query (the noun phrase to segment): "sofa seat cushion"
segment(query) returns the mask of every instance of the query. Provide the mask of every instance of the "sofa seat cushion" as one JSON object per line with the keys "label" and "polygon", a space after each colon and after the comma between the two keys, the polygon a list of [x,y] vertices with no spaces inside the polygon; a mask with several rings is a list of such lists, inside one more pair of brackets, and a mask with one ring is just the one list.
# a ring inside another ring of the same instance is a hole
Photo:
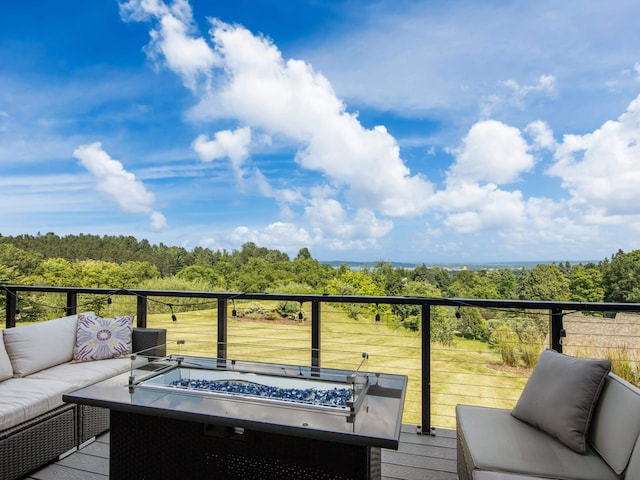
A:
{"label": "sofa seat cushion", "polygon": [[62,318],[8,329],[4,330],[4,340],[6,349],[12,364],[14,377],[23,377],[35,372],[72,360],[75,342],[78,315],[72,315]]}
{"label": "sofa seat cushion", "polygon": [[0,381],[13,377],[13,369],[11,364],[10,359],[6,351],[4,344],[4,336],[2,331],[0,331]]}
{"label": "sofa seat cushion", "polygon": [[63,404],[62,395],[70,390],[71,385],[65,381],[45,379],[11,378],[0,383],[0,431],[10,428],[47,412]]}
{"label": "sofa seat cushion", "polygon": [[459,435],[471,469],[515,475],[566,480],[620,480],[618,476],[611,470],[603,459],[589,446],[584,454],[580,454],[567,447],[551,436],[513,417],[509,410],[458,405],[456,411]]}
{"label": "sofa seat cushion", "polygon": [[[131,360],[127,358],[99,360],[90,362],[72,363],[65,363],[33,374],[28,377],[30,379],[42,379],[58,381],[65,381],[69,386],[69,391],[93,384],[127,371],[131,368]],[[148,362],[146,358],[137,358],[135,363]]]}

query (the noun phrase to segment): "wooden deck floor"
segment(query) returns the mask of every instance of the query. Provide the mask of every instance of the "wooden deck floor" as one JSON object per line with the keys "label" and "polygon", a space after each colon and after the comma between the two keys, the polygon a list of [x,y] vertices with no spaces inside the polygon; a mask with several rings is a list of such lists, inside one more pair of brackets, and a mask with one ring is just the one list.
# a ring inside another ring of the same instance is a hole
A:
{"label": "wooden deck floor", "polygon": [[[435,436],[417,435],[414,427],[403,426],[400,445],[398,451],[382,449],[382,480],[457,480],[456,465],[456,450],[455,431],[437,429]],[[26,479],[49,480],[107,480],[109,459],[109,434],[106,433],[90,444],[69,456],[30,475]]]}

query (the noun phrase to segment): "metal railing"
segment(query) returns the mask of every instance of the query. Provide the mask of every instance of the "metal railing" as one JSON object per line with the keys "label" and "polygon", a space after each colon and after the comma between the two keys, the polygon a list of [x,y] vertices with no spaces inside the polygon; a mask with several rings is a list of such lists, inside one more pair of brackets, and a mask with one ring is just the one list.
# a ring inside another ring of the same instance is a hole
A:
{"label": "metal railing", "polygon": [[[420,376],[421,380],[420,403],[420,423],[418,430],[426,433],[432,431],[432,352],[430,336],[432,308],[438,306],[455,308],[472,307],[483,309],[513,309],[548,313],[548,347],[560,352],[563,350],[563,339],[566,335],[563,319],[567,312],[640,312],[640,304],[567,302],[415,297],[381,296],[356,296],[301,294],[283,294],[154,290],[10,285],[0,285],[6,296],[6,328],[16,327],[16,317],[19,312],[18,304],[23,293],[52,293],[66,295],[66,305],[62,308],[68,314],[78,313],[78,295],[98,295],[110,298],[116,296],[132,296],[136,298],[137,327],[146,327],[150,302],[158,298],[177,298],[206,299],[217,306],[215,354],[220,359],[228,359],[229,333],[228,329],[229,323],[228,314],[230,303],[245,301],[266,302],[279,301],[300,303],[301,312],[303,303],[310,305],[310,339],[306,348],[310,356],[310,367],[321,367],[323,362],[322,324],[323,320],[322,305],[335,304],[413,305],[420,307],[422,327],[420,337]],[[172,304],[165,303],[173,311]]]}

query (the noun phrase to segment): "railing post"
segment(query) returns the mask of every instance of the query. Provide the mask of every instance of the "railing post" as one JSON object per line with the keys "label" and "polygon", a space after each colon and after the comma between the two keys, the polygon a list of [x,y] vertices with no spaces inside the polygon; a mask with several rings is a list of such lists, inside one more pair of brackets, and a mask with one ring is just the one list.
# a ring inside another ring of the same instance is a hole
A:
{"label": "railing post", "polygon": [[563,327],[563,316],[562,309],[555,307],[550,310],[550,348],[557,351],[557,352],[562,353],[562,338],[566,336],[565,331]]}
{"label": "railing post", "polygon": [[226,298],[219,298],[217,305],[218,310],[217,321],[217,358],[222,359],[227,359],[227,337],[228,333],[227,328],[227,314],[228,302]]}
{"label": "railing post", "polygon": [[137,328],[146,328],[147,324],[147,315],[148,301],[146,296],[142,295],[137,295]]}
{"label": "railing post", "polygon": [[77,302],[77,293],[75,292],[69,292],[68,290],[67,294],[66,305],[66,315],[74,315],[78,313],[77,310],[78,303]]}
{"label": "railing post", "polygon": [[321,302],[316,300],[311,302],[311,337],[311,363],[312,367],[321,367]]}
{"label": "railing post", "polygon": [[6,293],[6,315],[5,324],[7,328],[15,327],[16,322],[15,318],[17,313],[17,293],[12,293],[9,289],[5,289]]}
{"label": "railing post", "polygon": [[430,417],[431,411],[431,362],[430,339],[430,333],[431,311],[430,304],[422,304],[422,333],[421,337],[422,371],[422,397],[421,402],[422,411],[421,424],[419,428],[419,432],[425,434],[431,434],[431,421]]}

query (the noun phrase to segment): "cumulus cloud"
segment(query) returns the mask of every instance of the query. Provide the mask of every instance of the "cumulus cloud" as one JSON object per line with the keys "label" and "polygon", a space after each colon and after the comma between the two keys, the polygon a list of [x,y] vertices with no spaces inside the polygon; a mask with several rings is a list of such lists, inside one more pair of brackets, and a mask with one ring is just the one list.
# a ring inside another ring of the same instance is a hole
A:
{"label": "cumulus cloud", "polygon": [[297,149],[291,160],[304,170],[321,173],[331,188],[335,205],[347,205],[341,212],[341,224],[354,232],[361,228],[360,236],[370,234],[375,238],[392,228],[393,222],[377,217],[410,217],[425,214],[433,185],[421,175],[412,174],[402,158],[397,140],[382,126],[366,129],[336,95],[329,81],[304,61],[284,58],[272,41],[243,27],[212,19],[208,41],[198,36],[194,28],[190,7],[182,0],[168,6],[157,0],[132,0],[121,6],[122,17],[129,21],[151,20],[157,24],[151,31],[151,40],[146,49],[149,58],[155,61],[164,60],[163,64],[182,78],[184,85],[196,94],[197,103],[189,113],[191,119],[198,122],[233,121],[242,126],[234,130],[219,131],[211,138],[205,135],[198,136],[191,145],[203,161],[229,158],[238,179],[250,178],[265,197],[277,198],[284,218],[296,217],[295,206],[305,206],[304,217],[321,236],[333,234],[331,216],[319,222],[318,217],[322,212],[330,216],[331,211],[318,206],[329,199],[313,197],[316,190],[274,189],[268,179],[255,165],[250,171],[247,166],[251,156],[251,138],[254,134],[280,139]]}
{"label": "cumulus cloud", "polygon": [[231,234],[230,239],[236,244],[242,244],[248,242],[253,242],[260,245],[269,245],[284,251],[289,251],[293,249],[298,249],[313,244],[313,239],[309,233],[303,228],[298,227],[292,223],[280,222],[274,222],[261,229],[254,229],[244,226],[236,227]]}
{"label": "cumulus cloud", "polygon": [[571,193],[573,207],[589,215],[592,220],[602,223],[615,219],[616,223],[630,220],[624,216],[633,215],[640,215],[640,131],[640,94],[629,105],[626,111],[616,120],[607,121],[593,132],[585,135],[565,135],[557,148],[554,156],[555,162],[548,170],[547,174],[562,178],[562,186]]}
{"label": "cumulus cloud", "polygon": [[[535,202],[535,199],[526,199],[520,190],[510,191],[500,187],[520,180],[522,175],[531,171],[535,167],[536,157],[530,152],[534,149],[523,137],[519,129],[494,120],[483,120],[473,125],[462,141],[461,145],[451,151],[455,158],[447,174],[445,189],[438,191],[431,200],[433,208],[444,213],[443,224],[457,233],[469,234],[490,230],[513,231],[524,225],[530,225],[538,214],[534,208],[529,209],[529,202]],[[548,131],[542,123],[530,126],[531,135],[539,139],[539,143],[548,143]]]}
{"label": "cumulus cloud", "polygon": [[197,152],[201,159],[206,162],[224,158],[229,158],[233,169],[238,179],[242,179],[244,174],[243,165],[249,154],[249,148],[251,141],[251,129],[248,127],[239,128],[234,131],[229,130],[225,130],[217,132],[211,141],[207,135],[201,135],[196,138],[192,144],[192,148]]}
{"label": "cumulus cloud", "polygon": [[305,216],[312,226],[332,236],[344,239],[351,239],[359,237],[378,238],[388,234],[393,227],[393,222],[389,220],[384,220],[378,219],[372,211],[367,209],[358,209],[352,217],[350,218],[344,207],[337,200],[329,198],[327,199],[315,198],[310,201],[310,205],[305,208]]}
{"label": "cumulus cloud", "polygon": [[534,145],[539,149],[555,150],[556,144],[554,137],[553,132],[546,122],[539,120],[529,123],[525,129],[525,130],[533,139]]}
{"label": "cumulus cloud", "polygon": [[420,176],[412,175],[400,156],[398,144],[383,126],[365,129],[354,115],[347,112],[344,104],[336,96],[328,80],[303,61],[295,60],[285,61],[277,48],[266,38],[254,35],[242,27],[213,21],[211,33],[214,47],[221,57],[225,73],[223,82],[210,92],[194,110],[194,115],[204,119],[231,118],[263,130],[272,135],[285,137],[299,145],[296,161],[303,168],[323,173],[338,185],[344,186],[351,202],[361,207],[374,208],[389,216],[408,216],[423,213],[426,208],[426,199],[432,192],[432,185]]}
{"label": "cumulus cloud", "polygon": [[[398,216],[417,215],[425,211],[427,197],[432,193],[432,185],[425,179],[411,173],[400,156],[398,144],[384,127],[364,128],[355,115],[348,113],[344,104],[335,94],[328,80],[305,62],[298,60],[285,60],[276,46],[267,38],[253,34],[242,26],[229,24],[213,19],[210,31],[212,46],[206,48],[212,53],[198,58],[216,58],[216,60],[197,62],[199,71],[209,68],[207,78],[215,78],[216,84],[201,94],[199,103],[191,113],[200,120],[233,119],[244,125],[286,138],[300,145],[295,159],[303,168],[321,172],[346,189],[351,202],[359,206],[378,209],[385,215]],[[179,40],[158,29],[158,33],[163,40],[151,43],[148,48],[156,54],[166,56],[169,44],[186,42],[184,38]],[[175,15],[157,7],[155,1],[148,10],[144,1],[131,5],[156,17],[162,25],[167,17],[177,20]],[[188,59],[184,65],[167,61],[167,66],[183,77],[187,86],[194,75],[185,78],[182,72],[193,64]],[[187,28],[180,30],[180,36],[184,37],[188,34]],[[142,14],[128,16],[134,20]]]}
{"label": "cumulus cloud", "polygon": [[169,6],[159,0],[131,0],[120,5],[121,18],[126,21],[148,21],[152,19],[160,19],[158,27],[150,30],[151,41],[145,52],[153,59],[163,58],[167,66],[181,77],[184,83],[190,90],[195,91],[197,87],[199,78],[205,78],[207,86],[211,70],[218,61],[216,54],[211,50],[203,38],[195,38],[190,35],[196,31],[193,21],[191,8],[187,0],[176,0]]}
{"label": "cumulus cloud", "polygon": [[521,174],[530,171],[535,163],[535,157],[529,153],[529,146],[522,136],[519,129],[494,120],[476,122],[462,141],[462,146],[454,150],[455,162],[449,172],[448,183],[456,183],[461,179],[479,182],[490,182],[498,184],[510,183],[518,180]]}
{"label": "cumulus cloud", "polygon": [[154,194],[146,189],[142,182],[136,179],[135,175],[125,169],[120,161],[112,159],[103,149],[100,141],[90,144],[80,146],[72,153],[81,163],[96,179],[98,189],[103,195],[116,203],[124,213],[137,214],[144,214],[149,216],[151,228],[155,230],[161,229],[167,226],[167,221],[163,214],[153,209],[155,201]]}

